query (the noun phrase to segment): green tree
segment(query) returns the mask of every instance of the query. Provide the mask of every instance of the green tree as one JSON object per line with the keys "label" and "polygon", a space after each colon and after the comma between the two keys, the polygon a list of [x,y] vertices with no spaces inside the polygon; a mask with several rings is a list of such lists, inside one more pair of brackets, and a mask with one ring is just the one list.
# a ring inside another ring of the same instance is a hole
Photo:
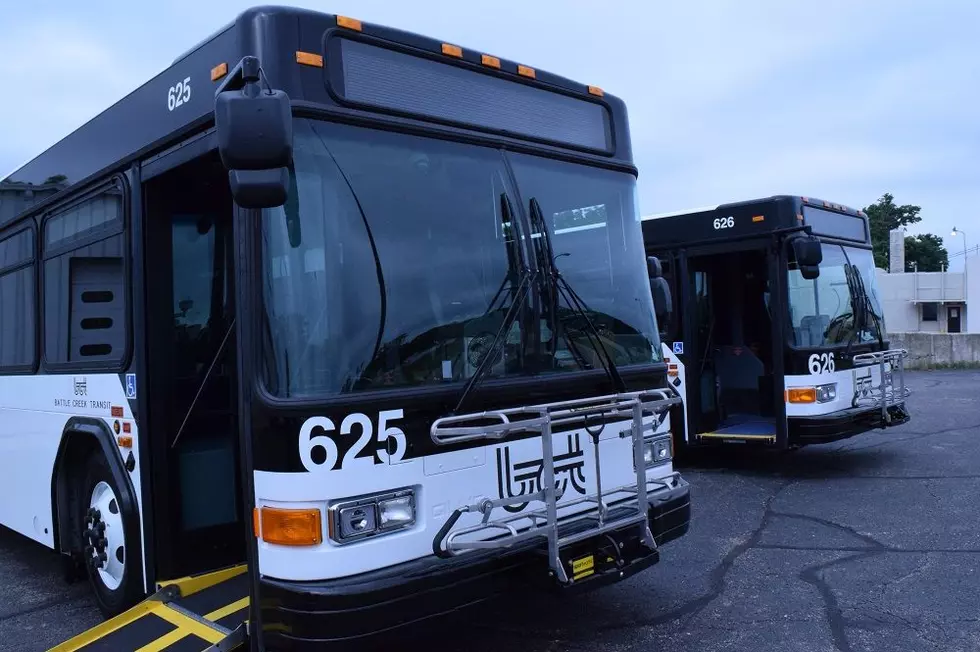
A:
{"label": "green tree", "polygon": [[942,238],[933,234],[924,234],[905,238],[905,251],[906,271],[938,272],[948,268],[948,251],[944,248]]}
{"label": "green tree", "polygon": [[[875,262],[877,267],[889,270],[889,232],[896,228],[920,222],[922,218],[919,215],[922,207],[914,205],[895,205],[893,194],[885,193],[876,203],[864,208],[864,212],[868,215]],[[910,260],[906,251],[906,261]]]}
{"label": "green tree", "polygon": [[[878,201],[864,209],[869,219],[875,264],[878,268],[889,269],[889,232],[894,229],[921,222],[921,207],[916,205],[895,205],[893,195],[885,193]],[[940,237],[929,233],[912,237],[908,235],[905,239],[905,252],[906,270],[910,271],[916,268],[920,271],[941,271],[948,266],[948,254]]]}

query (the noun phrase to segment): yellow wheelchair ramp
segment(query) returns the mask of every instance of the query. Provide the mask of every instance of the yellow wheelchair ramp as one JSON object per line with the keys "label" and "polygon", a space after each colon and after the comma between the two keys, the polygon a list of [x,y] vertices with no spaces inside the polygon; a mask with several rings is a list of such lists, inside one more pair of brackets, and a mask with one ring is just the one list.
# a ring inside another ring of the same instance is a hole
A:
{"label": "yellow wheelchair ramp", "polygon": [[159,583],[156,593],[132,608],[53,648],[48,652],[196,652],[233,650],[244,643],[249,604],[248,575],[244,564],[200,575]]}

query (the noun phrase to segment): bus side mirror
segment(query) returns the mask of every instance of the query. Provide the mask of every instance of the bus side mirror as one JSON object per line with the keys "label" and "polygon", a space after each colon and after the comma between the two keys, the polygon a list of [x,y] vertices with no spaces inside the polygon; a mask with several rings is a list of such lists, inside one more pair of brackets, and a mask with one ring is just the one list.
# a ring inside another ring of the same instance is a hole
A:
{"label": "bus side mirror", "polygon": [[214,115],[219,154],[223,164],[229,172],[229,180],[234,200],[244,208],[256,209],[282,206],[286,202],[289,180],[288,166],[292,163],[292,118],[289,98],[284,92],[260,85],[261,72],[258,58],[245,56],[216,91]]}
{"label": "bus side mirror", "polygon": [[669,283],[663,276],[661,263],[656,256],[648,256],[647,261],[650,284],[656,317],[660,331],[665,331],[672,314],[672,298]]}
{"label": "bus side mirror", "polygon": [[811,236],[803,236],[792,239],[792,244],[794,255],[802,276],[807,280],[812,280],[819,277],[819,266],[822,261],[822,248],[819,240]]}

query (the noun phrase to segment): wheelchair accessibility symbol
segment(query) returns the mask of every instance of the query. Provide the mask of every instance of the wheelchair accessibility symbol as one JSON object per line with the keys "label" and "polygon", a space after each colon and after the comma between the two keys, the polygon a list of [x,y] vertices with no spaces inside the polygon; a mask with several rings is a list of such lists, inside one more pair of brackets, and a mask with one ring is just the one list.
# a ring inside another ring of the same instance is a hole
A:
{"label": "wheelchair accessibility symbol", "polygon": [[672,350],[674,354],[679,355],[683,355],[684,351],[684,345],[683,341],[676,341],[672,343]]}

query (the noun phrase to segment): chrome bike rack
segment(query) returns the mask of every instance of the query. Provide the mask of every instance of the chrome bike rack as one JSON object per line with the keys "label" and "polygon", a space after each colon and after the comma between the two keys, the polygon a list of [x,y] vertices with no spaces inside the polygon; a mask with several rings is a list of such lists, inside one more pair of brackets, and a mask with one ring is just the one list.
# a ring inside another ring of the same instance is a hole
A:
{"label": "chrome bike rack", "polygon": [[888,350],[858,354],[852,359],[855,369],[862,368],[879,367],[879,385],[874,385],[870,375],[865,383],[859,383],[855,371],[855,388],[853,400],[853,407],[873,407],[881,409],[882,425],[892,422],[887,408],[901,404],[912,392],[905,386],[904,363],[909,351],[902,349],[890,349]]}
{"label": "chrome bike rack", "polygon": [[[560,551],[565,547],[611,531],[632,526],[638,526],[641,541],[653,551],[657,546],[649,526],[647,492],[660,487],[668,489],[677,485],[680,475],[676,472],[657,480],[647,480],[643,453],[644,435],[656,429],[660,420],[644,425],[643,418],[650,415],[658,417],[683,400],[669,388],[618,394],[440,418],[431,425],[430,436],[437,445],[448,446],[466,442],[506,440],[514,435],[536,433],[541,440],[542,454],[541,491],[511,498],[483,499],[475,504],[464,506],[454,511],[433,540],[433,551],[439,557],[450,557],[467,550],[507,548],[536,537],[547,539],[549,566],[561,584],[572,583],[560,559]],[[577,426],[586,430],[594,444],[597,493],[558,505],[561,496],[556,486],[552,431],[557,426]],[[631,418],[630,426],[618,434],[622,438],[631,437],[636,482],[603,490],[599,466],[599,433],[614,419]],[[598,525],[563,536],[559,534],[559,510],[584,504],[595,505],[584,512],[561,518],[561,525],[593,518]],[[543,508],[491,519],[491,514],[496,508],[541,501]],[[451,531],[463,513],[478,513],[482,515],[481,523]],[[610,519],[609,508],[614,503],[617,508],[630,507],[626,515]],[[521,531],[513,524],[527,518],[532,523]],[[475,534],[491,537],[463,540],[463,536]]]}

